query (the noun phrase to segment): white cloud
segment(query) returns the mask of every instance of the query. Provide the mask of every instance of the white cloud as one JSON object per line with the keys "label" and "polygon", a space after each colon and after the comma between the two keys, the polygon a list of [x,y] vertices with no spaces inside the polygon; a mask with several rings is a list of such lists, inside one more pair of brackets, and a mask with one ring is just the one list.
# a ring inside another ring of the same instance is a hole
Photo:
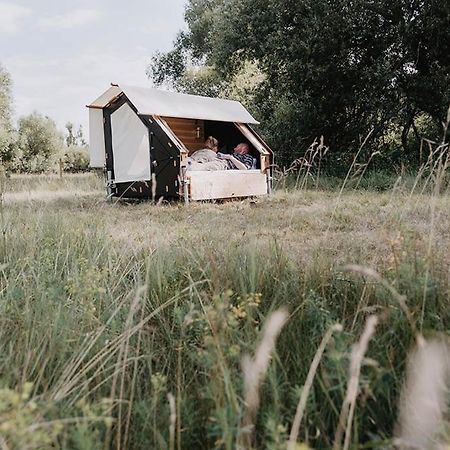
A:
{"label": "white cloud", "polygon": [[[0,6],[10,1],[33,9],[32,16],[21,19],[24,23],[19,22],[20,29],[27,25],[27,32],[15,39],[5,39],[0,32],[0,62],[9,72],[13,81],[13,95],[16,118],[36,110],[49,116],[57,122],[59,128],[63,129],[67,121],[83,125],[87,135],[88,111],[85,106],[101,94],[113,82],[141,86],[152,86],[144,73],[155,50],[168,51],[176,33],[183,25],[183,11],[185,0],[177,0],[126,2],[119,0],[72,0],[72,12],[66,14],[70,2],[47,0],[0,0]],[[151,35],[143,32],[142,27],[148,31],[148,16],[160,31]],[[77,29],[66,30],[71,27],[83,26],[94,28],[87,33],[77,33]],[[0,28],[4,21],[0,9]],[[76,11],[92,11],[81,14]],[[128,20],[122,21],[125,13]],[[140,9],[133,4],[141,4]],[[162,28],[161,23],[167,24]]]}
{"label": "white cloud", "polygon": [[61,15],[48,16],[38,20],[38,25],[41,30],[53,30],[72,29],[82,27],[86,25],[91,24],[97,21],[101,18],[102,14],[100,11],[91,9],[77,9]]}
{"label": "white cloud", "polygon": [[19,24],[22,19],[28,16],[32,13],[32,10],[29,8],[11,3],[4,2],[0,2],[0,33],[13,33],[19,30]]}
{"label": "white cloud", "polygon": [[147,86],[151,85],[145,74],[145,70],[150,58],[150,52],[143,47],[135,50],[130,50],[127,55],[113,49],[92,49],[63,58],[56,61],[49,58],[15,56],[4,61],[14,81],[13,94],[16,118],[29,113],[34,110],[49,116],[56,121],[59,128],[63,129],[67,121],[82,125],[87,135],[88,127],[88,111],[85,105],[91,102],[110,86],[110,82],[114,82],[142,86]]}

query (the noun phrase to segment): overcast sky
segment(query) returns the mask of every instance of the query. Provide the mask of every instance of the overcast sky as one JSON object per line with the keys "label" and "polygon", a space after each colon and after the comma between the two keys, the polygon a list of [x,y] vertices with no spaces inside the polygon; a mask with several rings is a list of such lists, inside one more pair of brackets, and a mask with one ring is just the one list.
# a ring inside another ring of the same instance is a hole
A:
{"label": "overcast sky", "polygon": [[53,118],[61,130],[67,121],[83,125],[87,136],[88,112],[85,106],[107,89],[111,82],[142,86],[151,86],[144,72],[155,50],[165,51],[169,49],[178,30],[183,28],[184,0],[20,0],[0,0],[0,62],[12,76],[15,118],[35,110]]}

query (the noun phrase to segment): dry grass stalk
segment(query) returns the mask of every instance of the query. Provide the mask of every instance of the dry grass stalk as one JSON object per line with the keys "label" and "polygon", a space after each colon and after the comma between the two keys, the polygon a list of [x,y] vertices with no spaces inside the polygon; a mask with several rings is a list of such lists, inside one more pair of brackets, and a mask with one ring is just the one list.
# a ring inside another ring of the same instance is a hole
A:
{"label": "dry grass stalk", "polygon": [[[89,351],[95,343],[103,334],[107,327],[124,305],[129,296],[122,301],[104,325],[96,332],[94,336],[86,339],[87,345],[79,355],[75,355],[66,367],[62,375],[56,384],[56,387],[49,397],[58,401],[66,398],[76,392],[81,394],[80,386],[83,385],[86,389],[86,395],[91,394],[110,379],[106,377],[101,383],[88,390],[88,387],[98,374],[105,370],[105,365],[120,349],[125,341],[130,337],[141,330],[146,324],[168,306],[181,298],[198,284],[204,283],[204,280],[194,282],[164,303],[159,306],[137,323],[109,342],[108,345],[95,354],[87,361],[85,361]],[[120,366],[119,369],[114,370],[111,378],[116,376],[120,371]],[[77,398],[76,394],[70,403],[73,404]],[[90,377],[89,374],[95,367],[95,370]],[[132,362],[135,358],[130,358],[128,362]]]}
{"label": "dry grass stalk", "polygon": [[339,331],[339,333],[343,329],[341,324],[335,324],[329,328],[322,340],[317,350],[309,370],[301,395],[292,426],[288,444],[288,450],[295,450],[300,427],[308,396],[319,364],[325,349],[334,332]]}
{"label": "dry grass stalk", "polygon": [[294,160],[288,168],[281,169],[275,165],[276,178],[280,179],[284,179],[291,173],[297,173],[296,181],[295,185],[296,189],[304,189],[306,186],[309,178],[314,178],[312,170],[316,168],[316,188],[318,187],[318,183],[320,176],[322,161],[328,152],[330,148],[324,144],[324,138],[322,135],[319,140],[315,139],[305,152],[304,155]]}
{"label": "dry grass stalk", "polygon": [[84,377],[88,370],[98,364],[98,361],[104,359],[105,355],[112,355],[112,350],[114,346],[110,345],[104,348],[86,363],[85,360],[90,351],[101,337],[114,318],[121,310],[128,300],[128,296],[121,300],[105,324],[98,329],[94,334],[87,335],[83,342],[81,351],[73,356],[65,366],[62,374],[59,378],[49,397],[57,401],[64,399],[76,388],[79,380]]}
{"label": "dry grass stalk", "polygon": [[448,411],[448,395],[450,387],[450,347],[448,341],[441,339],[434,339],[427,341],[419,339],[416,347],[409,357],[405,384],[401,393],[399,407],[399,415],[396,436],[396,443],[399,449],[436,449],[445,448],[443,436],[439,436],[445,416]]}
{"label": "dry grass stalk", "polygon": [[342,435],[345,428],[345,433],[344,450],[349,448],[351,429],[353,420],[353,416],[356,403],[356,399],[358,394],[360,372],[364,356],[367,350],[369,342],[375,332],[376,326],[378,322],[378,317],[371,315],[366,321],[365,327],[359,341],[353,348],[351,356],[349,372],[349,378],[346,395],[341,410],[339,421],[334,440],[333,449],[336,450],[341,447]]}
{"label": "dry grass stalk", "polygon": [[242,359],[242,365],[244,381],[244,395],[245,411],[241,426],[241,430],[237,440],[237,448],[243,449],[247,449],[251,448],[254,434],[254,425],[260,401],[259,392],[260,387],[268,368],[272,352],[274,351],[276,340],[287,320],[288,314],[286,308],[281,308],[271,313],[266,322],[261,340],[256,350],[254,358],[247,355]]}
{"label": "dry grass stalk", "polygon": [[176,410],[175,399],[172,393],[168,393],[167,396],[169,403],[170,412],[169,439],[169,450],[174,450],[175,448],[175,440],[176,418]]}
{"label": "dry grass stalk", "polygon": [[[134,400],[136,381],[138,369],[138,358],[135,358],[133,366],[133,373],[130,391],[130,397],[128,405],[128,409],[125,426],[123,445],[124,448],[127,448],[128,441],[129,431],[131,421],[133,402]],[[141,341],[142,335],[142,328],[140,328],[138,333],[137,344],[135,354],[138,355],[140,354]],[[140,321],[142,321],[144,317],[145,309],[145,302],[141,302],[140,313]]]}
{"label": "dry grass stalk", "polygon": [[369,278],[372,278],[388,290],[397,302],[405,315],[409,323],[411,328],[414,335],[419,336],[420,334],[417,329],[415,321],[407,305],[406,301],[406,297],[402,295],[388,282],[377,272],[370,268],[358,265],[347,265],[343,268],[346,270],[358,273]]}
{"label": "dry grass stalk", "polygon": [[126,338],[122,345],[117,362],[119,367],[121,368],[121,377],[119,395],[119,403],[118,422],[116,448],[120,450],[121,446],[122,416],[122,406],[124,397],[125,387],[126,370],[128,363],[128,357],[130,344],[130,340],[132,336],[131,329],[134,319],[135,313],[143,306],[141,301],[142,299],[142,294],[146,292],[148,286],[144,286],[139,289],[135,296],[128,315],[126,323]]}
{"label": "dry grass stalk", "polygon": [[366,136],[359,148],[353,159],[352,163],[348,171],[339,191],[333,211],[329,221],[325,233],[327,237],[329,232],[337,211],[340,203],[340,201],[346,185],[352,173],[357,162],[359,156],[362,150],[369,139],[374,130],[373,127]]}
{"label": "dry grass stalk", "polygon": [[[422,138],[420,146],[420,160],[422,160],[422,156],[424,143],[427,144],[429,153],[426,162],[421,165],[410,193],[411,198],[419,182],[425,173],[429,172],[421,191],[420,194],[423,195],[430,181],[435,181],[435,193],[439,193],[443,176],[447,170],[450,164],[449,144],[447,141],[447,135],[450,124],[450,106],[447,112],[446,121],[442,123],[443,129],[443,136],[440,144],[437,143],[428,139]],[[416,207],[418,206],[419,202],[416,202]]]}
{"label": "dry grass stalk", "polygon": [[[125,379],[125,369],[128,364],[129,341],[133,333],[131,332],[135,314],[138,309],[142,294],[147,290],[147,286],[142,286],[137,290],[134,298],[130,306],[130,308],[125,325],[124,338],[120,345],[116,362],[116,367],[112,381],[110,399],[111,405],[114,405],[116,393],[116,387],[119,374],[121,375],[121,380],[119,386],[118,411],[118,417],[116,435],[116,448],[120,450],[122,437],[121,438],[122,424],[122,403],[124,395]],[[108,428],[106,436],[104,448],[108,448],[110,440],[110,428]]]}
{"label": "dry grass stalk", "polygon": [[9,450],[9,448],[6,443],[5,439],[0,436],[0,450]]}
{"label": "dry grass stalk", "polygon": [[434,184],[433,195],[431,196],[430,211],[430,221],[427,256],[427,261],[423,291],[422,309],[420,319],[420,329],[422,330],[425,315],[425,311],[428,289],[428,283],[430,272],[430,266],[429,262],[432,256],[435,239],[436,225],[436,221],[438,220],[436,208],[437,198],[441,190],[444,178],[450,163],[449,146],[445,142],[445,137],[449,123],[444,124],[444,134],[443,143],[437,149],[441,148],[440,154],[438,158],[437,165],[431,173],[434,178]]}
{"label": "dry grass stalk", "polygon": [[381,151],[374,151],[376,152],[372,152],[369,158],[365,163],[361,163],[354,166],[358,168],[357,169],[352,177],[354,179],[358,178],[357,182],[354,188],[354,190],[358,188],[367,170],[367,169],[375,156],[381,155]]}

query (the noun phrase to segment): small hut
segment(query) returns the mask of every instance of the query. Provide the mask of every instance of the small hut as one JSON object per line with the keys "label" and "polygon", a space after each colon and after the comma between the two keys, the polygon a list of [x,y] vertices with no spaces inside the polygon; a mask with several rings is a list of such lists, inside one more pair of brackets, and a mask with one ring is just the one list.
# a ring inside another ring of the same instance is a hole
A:
{"label": "small hut", "polygon": [[[129,198],[183,198],[188,201],[265,195],[271,191],[271,169],[273,152],[250,126],[258,123],[239,102],[215,98],[183,94],[154,89],[120,85],[113,85],[89,105],[90,166],[106,170],[108,195]],[[248,170],[188,171],[188,156],[204,146],[206,136],[215,136],[219,141],[220,153],[232,153],[236,144],[244,142],[249,145],[251,154],[255,160],[254,168]]]}

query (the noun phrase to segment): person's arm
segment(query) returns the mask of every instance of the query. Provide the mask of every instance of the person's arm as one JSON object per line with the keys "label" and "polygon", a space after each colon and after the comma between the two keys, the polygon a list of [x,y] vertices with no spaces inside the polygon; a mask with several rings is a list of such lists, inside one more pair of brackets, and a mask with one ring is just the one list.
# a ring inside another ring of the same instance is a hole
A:
{"label": "person's arm", "polygon": [[226,154],[221,157],[224,159],[230,160],[235,166],[237,169],[242,170],[248,170],[248,168],[247,166],[232,155],[228,154]]}

